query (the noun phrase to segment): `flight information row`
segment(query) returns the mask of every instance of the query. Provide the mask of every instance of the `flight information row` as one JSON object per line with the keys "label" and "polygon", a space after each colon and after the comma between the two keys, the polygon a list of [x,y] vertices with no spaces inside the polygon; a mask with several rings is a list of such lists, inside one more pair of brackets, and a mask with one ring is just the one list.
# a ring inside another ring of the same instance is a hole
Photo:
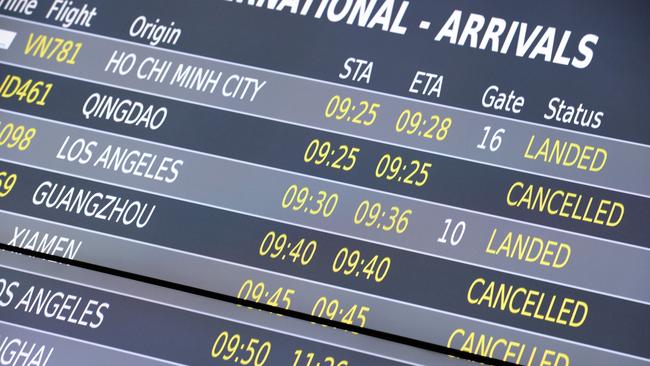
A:
{"label": "flight information row", "polygon": [[0,259],[0,353],[4,364],[55,365],[75,365],[81,360],[97,365],[135,364],[142,365],[241,365],[334,366],[373,365],[463,365],[462,361],[431,352],[304,322],[189,294],[157,287],[77,268],[67,268],[58,264],[5,252]]}

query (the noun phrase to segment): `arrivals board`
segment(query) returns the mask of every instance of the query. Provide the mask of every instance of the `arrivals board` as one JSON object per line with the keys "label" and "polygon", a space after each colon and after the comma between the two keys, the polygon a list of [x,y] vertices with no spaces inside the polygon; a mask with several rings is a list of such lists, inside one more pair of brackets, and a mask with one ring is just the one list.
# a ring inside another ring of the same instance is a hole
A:
{"label": "arrivals board", "polygon": [[[567,1],[519,2],[360,0],[110,1],[0,0],[0,241],[4,247],[30,251],[273,307],[395,337],[394,348],[405,339],[524,365],[640,365],[650,363],[650,130],[645,117],[650,78],[647,67],[650,5],[645,1]],[[169,311],[166,332],[190,332],[189,315]],[[5,273],[28,282],[60,286],[26,263],[35,274]],[[196,359],[179,359],[173,362],[195,364],[210,358],[214,339],[205,339]],[[166,310],[135,304],[123,305],[151,315]],[[7,327],[24,316],[6,311],[1,319]],[[341,333],[350,346],[369,335]],[[173,353],[173,348],[154,350],[144,343],[142,354]],[[234,354],[222,364],[245,364],[247,357]],[[281,362],[310,366],[306,358]],[[38,329],[37,317],[20,325]]]}

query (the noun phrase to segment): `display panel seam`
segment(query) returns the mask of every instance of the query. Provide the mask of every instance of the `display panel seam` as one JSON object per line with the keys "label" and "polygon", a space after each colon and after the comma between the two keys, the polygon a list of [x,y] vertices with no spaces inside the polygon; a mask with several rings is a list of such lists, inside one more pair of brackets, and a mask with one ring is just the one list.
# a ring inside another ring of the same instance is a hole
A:
{"label": "display panel seam", "polygon": [[[75,285],[96,290],[102,292],[106,292],[162,306],[190,312],[197,314],[227,321],[268,331],[306,340],[328,345],[334,347],[373,356],[377,356],[384,359],[413,366],[423,366],[419,364],[393,358],[389,356],[372,353],[359,349],[338,344],[294,333],[290,333],[279,329],[256,324],[233,318],[222,316],[169,303],[118,291],[99,287],[64,278],[40,273],[4,264],[0,264],[0,268],[5,268],[37,276],[64,282]],[[178,364],[171,362],[171,364],[185,366],[182,364]],[[107,346],[109,349],[114,347]],[[21,325],[16,326],[23,327]],[[49,333],[47,331],[42,332]],[[92,342],[87,342],[93,344]]]}
{"label": "display panel seam", "polygon": [[[559,337],[494,322],[437,309],[429,308],[419,305],[409,303],[372,294],[369,294],[346,288],[342,288],[334,285],[321,284],[328,287],[338,288],[344,291],[355,292],[364,295],[408,306],[416,307],[428,311],[441,313],[469,320],[487,324],[511,330],[551,339],[605,352],[644,361],[650,362],[650,359],[639,356],[597,346]],[[103,289],[70,280],[54,277],[47,277],[90,288],[145,301],[149,301],[161,305],[180,309],[221,319],[228,320],[246,325],[246,324],[284,334],[291,335],[281,331],[250,324],[242,321],[226,318],[203,312],[154,300],[150,300],[134,295],[113,290]],[[0,264],[0,268],[4,267],[39,276],[44,276],[28,270]],[[289,275],[279,274],[286,277],[294,277]],[[317,283],[317,281],[307,280],[305,281]],[[271,272],[261,269],[259,269],[266,272]],[[249,267],[245,265],[240,266]],[[296,279],[303,280],[301,278]]]}

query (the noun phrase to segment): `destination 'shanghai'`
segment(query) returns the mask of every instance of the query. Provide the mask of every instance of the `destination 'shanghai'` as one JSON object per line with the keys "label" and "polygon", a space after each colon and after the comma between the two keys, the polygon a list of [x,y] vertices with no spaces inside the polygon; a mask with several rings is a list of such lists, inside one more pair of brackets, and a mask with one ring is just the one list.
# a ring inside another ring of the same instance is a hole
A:
{"label": "destination 'shanghai'", "polygon": [[[599,35],[587,34],[574,41],[571,30],[560,30],[550,26],[532,25],[519,21],[486,16],[475,13],[463,14],[462,10],[454,10],[439,27],[434,40],[441,42],[504,54],[512,55],[522,58],[537,59],[560,65],[570,65],[578,69],[586,68],[591,62],[594,55],[593,48],[599,40]],[[333,23],[344,22],[350,25],[404,35],[407,30],[404,20],[410,1],[390,0],[224,0],[230,2],[328,20]],[[429,14],[421,14],[425,17]]]}

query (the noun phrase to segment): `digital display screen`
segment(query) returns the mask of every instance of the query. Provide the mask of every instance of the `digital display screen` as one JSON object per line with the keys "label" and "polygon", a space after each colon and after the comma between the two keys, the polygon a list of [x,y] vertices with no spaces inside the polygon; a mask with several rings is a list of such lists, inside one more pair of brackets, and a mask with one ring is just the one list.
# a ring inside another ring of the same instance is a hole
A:
{"label": "digital display screen", "polygon": [[[644,112],[650,96],[648,1],[548,1],[262,0],[130,1],[0,0],[0,244],[0,337],[0,362],[10,349],[12,336],[44,345],[39,365],[87,364],[92,357],[107,364],[332,365],[464,365],[468,359],[542,366],[650,364],[650,129]],[[48,262],[8,252],[30,253]],[[280,316],[255,309],[278,309]],[[450,356],[431,351],[449,349]]]}

